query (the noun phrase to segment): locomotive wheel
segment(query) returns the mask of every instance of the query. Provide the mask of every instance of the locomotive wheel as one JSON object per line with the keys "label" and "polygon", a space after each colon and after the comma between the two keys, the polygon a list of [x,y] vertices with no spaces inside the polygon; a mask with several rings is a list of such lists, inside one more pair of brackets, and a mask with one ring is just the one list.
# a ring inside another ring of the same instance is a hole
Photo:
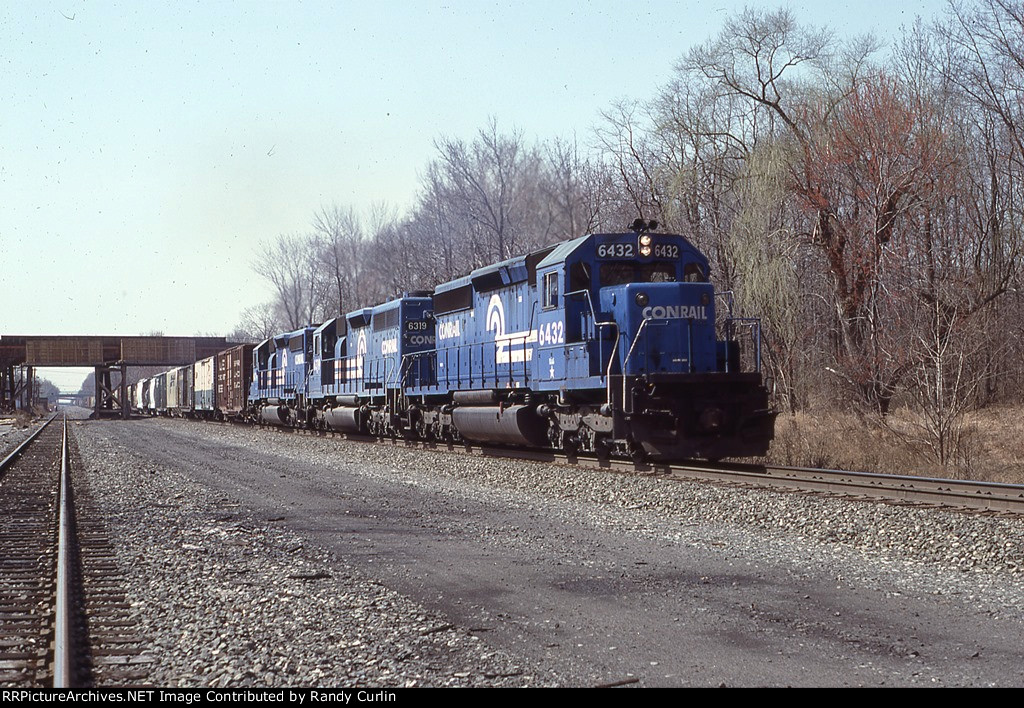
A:
{"label": "locomotive wheel", "polygon": [[632,460],[637,463],[641,463],[645,461],[647,457],[647,455],[643,448],[631,438],[627,442],[627,451]]}
{"label": "locomotive wheel", "polygon": [[578,436],[575,434],[563,433],[561,450],[567,455],[574,458],[580,451],[580,445]]}

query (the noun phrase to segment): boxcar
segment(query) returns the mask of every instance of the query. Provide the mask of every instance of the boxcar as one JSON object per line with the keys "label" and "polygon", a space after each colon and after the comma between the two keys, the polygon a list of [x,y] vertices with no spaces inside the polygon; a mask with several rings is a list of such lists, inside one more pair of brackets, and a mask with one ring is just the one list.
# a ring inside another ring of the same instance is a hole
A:
{"label": "boxcar", "polygon": [[162,415],[167,413],[167,392],[168,372],[163,372],[155,376],[151,381],[149,403],[149,413],[153,415]]}
{"label": "boxcar", "polygon": [[229,419],[238,417],[243,414],[247,406],[247,398],[252,377],[252,362],[254,345],[242,344],[220,352],[215,357],[215,379],[216,383],[215,398],[215,416],[220,419]]}
{"label": "boxcar", "polygon": [[200,417],[212,418],[216,410],[215,400],[216,388],[216,368],[217,356],[215,355],[199,361],[195,363],[194,372],[194,392],[193,401],[195,414]]}
{"label": "boxcar", "polygon": [[194,368],[192,364],[168,371],[167,377],[167,408],[170,415],[183,416],[191,415],[193,407]]}

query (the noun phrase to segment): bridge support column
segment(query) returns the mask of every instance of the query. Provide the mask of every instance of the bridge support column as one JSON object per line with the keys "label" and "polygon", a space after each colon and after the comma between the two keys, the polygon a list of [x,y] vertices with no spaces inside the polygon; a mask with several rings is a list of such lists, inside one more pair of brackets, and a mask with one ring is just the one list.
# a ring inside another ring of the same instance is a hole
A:
{"label": "bridge support column", "polygon": [[[128,401],[127,381],[126,372],[127,366],[123,363],[109,364],[95,367],[95,393],[94,418],[105,417],[117,417],[128,418],[130,414],[130,405]],[[115,386],[112,382],[112,375],[116,371],[120,376],[119,384]]]}
{"label": "bridge support column", "polygon": [[19,408],[26,411],[31,411],[34,404],[37,392],[35,384],[35,369],[31,366],[22,366],[8,365],[0,369],[0,411],[13,411]]}
{"label": "bridge support column", "polygon": [[24,369],[24,385],[22,389],[22,409],[31,412],[34,408],[36,390],[35,383],[35,368],[27,365]]}
{"label": "bridge support column", "polygon": [[0,411],[12,411],[16,408],[15,379],[15,365],[5,365],[0,370]]}

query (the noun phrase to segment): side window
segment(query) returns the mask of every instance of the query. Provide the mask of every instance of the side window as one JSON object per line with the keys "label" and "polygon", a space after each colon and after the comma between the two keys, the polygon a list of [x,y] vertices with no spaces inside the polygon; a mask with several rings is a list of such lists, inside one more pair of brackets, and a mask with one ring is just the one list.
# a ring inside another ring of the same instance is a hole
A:
{"label": "side window", "polygon": [[543,309],[551,309],[557,307],[558,301],[558,272],[555,271],[545,274],[543,285]]}

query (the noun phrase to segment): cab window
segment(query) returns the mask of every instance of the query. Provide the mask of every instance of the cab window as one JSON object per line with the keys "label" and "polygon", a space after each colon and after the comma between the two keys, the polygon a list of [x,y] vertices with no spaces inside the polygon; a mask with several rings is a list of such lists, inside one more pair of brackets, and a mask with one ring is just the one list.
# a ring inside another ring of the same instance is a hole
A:
{"label": "cab window", "polygon": [[543,309],[551,309],[557,307],[558,301],[558,271],[553,271],[544,275],[543,288]]}
{"label": "cab window", "polygon": [[646,264],[629,262],[609,262],[601,264],[599,274],[601,286],[606,287],[632,283],[644,283],[674,282],[677,280],[676,263],[658,262]]}

